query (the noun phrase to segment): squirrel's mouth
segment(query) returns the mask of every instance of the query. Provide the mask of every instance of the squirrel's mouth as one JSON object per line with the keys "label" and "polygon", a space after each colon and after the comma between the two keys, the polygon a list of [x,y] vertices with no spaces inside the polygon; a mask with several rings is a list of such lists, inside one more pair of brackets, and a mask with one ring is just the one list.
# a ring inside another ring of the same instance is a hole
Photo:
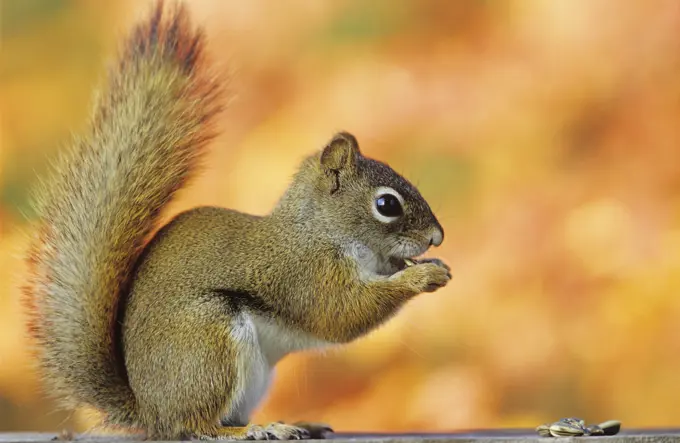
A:
{"label": "squirrel's mouth", "polygon": [[429,248],[429,244],[420,243],[409,239],[411,241],[406,241],[403,237],[401,243],[398,248],[394,248],[389,252],[391,253],[388,257],[389,267],[391,270],[390,274],[396,273],[416,264],[416,258],[427,252]]}
{"label": "squirrel's mouth", "polygon": [[394,273],[401,271],[408,267],[413,266],[416,262],[415,257],[409,258],[401,258],[393,257],[390,259],[390,263],[394,269]]}

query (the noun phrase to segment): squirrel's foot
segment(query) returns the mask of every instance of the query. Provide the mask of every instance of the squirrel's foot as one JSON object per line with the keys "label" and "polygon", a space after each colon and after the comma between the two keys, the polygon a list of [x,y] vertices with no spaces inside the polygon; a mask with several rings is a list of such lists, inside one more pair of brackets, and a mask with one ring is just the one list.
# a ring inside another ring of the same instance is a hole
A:
{"label": "squirrel's foot", "polygon": [[252,424],[245,426],[222,426],[202,434],[194,434],[192,439],[205,440],[283,440],[322,439],[332,430],[329,426],[324,424],[298,423],[291,425],[280,422],[276,422],[265,425]]}
{"label": "squirrel's foot", "polygon": [[[261,431],[264,431],[264,438],[252,438],[256,440],[292,440],[311,439],[311,432],[300,426],[286,424],[282,422],[274,422],[276,423],[271,423],[264,427],[259,427]],[[254,437],[259,437],[261,436],[258,432]],[[258,426],[250,426],[254,428]]]}
{"label": "squirrel's foot", "polygon": [[323,423],[303,422],[295,422],[292,426],[298,427],[304,429],[308,431],[311,439],[324,439],[330,434],[334,433],[332,427],[327,424]]}
{"label": "squirrel's foot", "polygon": [[264,427],[259,425],[250,425],[242,427],[238,426],[227,426],[219,427],[206,433],[194,434],[191,439],[204,440],[233,440],[237,441],[250,440],[264,440],[275,439],[270,437]]}

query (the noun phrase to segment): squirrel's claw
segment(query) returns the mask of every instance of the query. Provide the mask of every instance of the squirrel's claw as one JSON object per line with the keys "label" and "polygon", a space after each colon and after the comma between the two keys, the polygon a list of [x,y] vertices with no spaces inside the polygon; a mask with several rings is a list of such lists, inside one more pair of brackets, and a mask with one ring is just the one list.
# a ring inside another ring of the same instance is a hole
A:
{"label": "squirrel's claw", "polygon": [[330,425],[323,423],[297,422],[292,425],[299,427],[308,431],[311,439],[326,439],[329,435],[334,433],[334,431]]}

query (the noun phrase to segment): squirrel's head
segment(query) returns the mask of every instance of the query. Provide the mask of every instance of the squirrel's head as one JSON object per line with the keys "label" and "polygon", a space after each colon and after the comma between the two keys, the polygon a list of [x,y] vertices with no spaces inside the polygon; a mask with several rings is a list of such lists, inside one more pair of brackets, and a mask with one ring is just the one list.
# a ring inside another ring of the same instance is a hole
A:
{"label": "squirrel's head", "polygon": [[443,229],[426,201],[412,184],[386,164],[363,156],[360,151],[357,141],[351,134],[342,132],[335,135],[320,153],[309,158],[301,170],[306,186],[307,198],[313,199],[313,213],[307,214],[326,229],[340,235],[342,239],[351,239],[366,246],[383,259],[395,260],[403,266],[403,259],[415,257],[424,253],[433,245],[438,246],[442,243],[444,235]]}

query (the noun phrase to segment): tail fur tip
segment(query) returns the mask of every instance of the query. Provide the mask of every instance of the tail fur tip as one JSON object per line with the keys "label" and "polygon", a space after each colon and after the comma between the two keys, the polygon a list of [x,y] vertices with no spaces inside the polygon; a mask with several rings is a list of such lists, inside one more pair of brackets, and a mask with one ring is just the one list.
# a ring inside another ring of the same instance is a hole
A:
{"label": "tail fur tip", "polygon": [[183,2],[175,0],[170,1],[162,0],[155,0],[151,11],[136,25],[127,42],[125,49],[126,55],[123,60],[142,58],[156,53],[171,59],[187,73],[192,72],[203,57],[204,41],[205,37],[202,29],[193,26],[187,6]]}

